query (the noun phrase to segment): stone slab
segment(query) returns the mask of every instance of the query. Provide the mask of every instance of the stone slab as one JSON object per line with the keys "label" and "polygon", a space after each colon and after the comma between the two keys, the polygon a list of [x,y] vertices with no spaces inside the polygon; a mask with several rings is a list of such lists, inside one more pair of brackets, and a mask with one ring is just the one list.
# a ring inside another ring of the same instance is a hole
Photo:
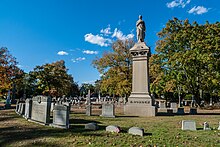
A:
{"label": "stone slab", "polygon": [[139,116],[148,117],[155,116],[156,114],[156,110],[155,106],[153,106],[142,104],[126,104],[124,107],[124,111],[125,115],[132,116]]}
{"label": "stone slab", "polygon": [[62,105],[54,105],[53,112],[53,122],[52,126],[62,128],[69,128],[69,115],[70,111],[69,110],[69,106],[64,105],[60,104]]}
{"label": "stone slab", "polygon": [[44,96],[38,95],[40,96],[36,96],[32,98],[32,104],[31,119],[34,121],[41,122],[39,123],[49,124],[50,122],[50,116],[51,98],[46,96]]}
{"label": "stone slab", "polygon": [[92,112],[92,106],[90,105],[86,105],[86,114],[87,116],[91,116]]}
{"label": "stone slab", "polygon": [[91,122],[93,123],[89,123],[85,125],[85,129],[88,130],[97,130],[98,128],[98,127],[97,123]]}
{"label": "stone slab", "polygon": [[119,126],[111,125],[110,125],[106,127],[106,131],[108,132],[112,132],[119,133],[121,130]]}
{"label": "stone slab", "polygon": [[196,129],[196,122],[192,120],[182,120],[182,130],[190,130],[195,131]]}
{"label": "stone slab", "polygon": [[25,112],[24,116],[26,119],[30,119],[31,118],[32,104],[32,99],[26,99],[25,104]]}
{"label": "stone slab", "polygon": [[129,127],[128,133],[134,135],[144,136],[144,129],[137,127],[131,127],[130,129]]}
{"label": "stone slab", "polygon": [[181,108],[181,107],[177,109],[177,114],[181,115],[185,114],[184,109],[185,108]]}
{"label": "stone slab", "polygon": [[115,108],[114,104],[106,104],[108,103],[102,105],[102,112],[101,116],[106,117],[115,117]]}
{"label": "stone slab", "polygon": [[197,114],[197,108],[190,108],[190,110],[189,114],[193,115]]}

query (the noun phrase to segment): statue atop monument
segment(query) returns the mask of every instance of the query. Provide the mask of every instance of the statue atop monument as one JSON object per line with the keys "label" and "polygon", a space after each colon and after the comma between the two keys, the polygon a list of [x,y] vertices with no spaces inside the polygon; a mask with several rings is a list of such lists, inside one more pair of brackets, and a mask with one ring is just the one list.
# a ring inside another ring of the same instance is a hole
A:
{"label": "statue atop monument", "polygon": [[138,42],[144,42],[145,36],[145,29],[146,31],[145,23],[142,19],[142,17],[143,16],[139,15],[139,19],[136,23],[137,34],[137,38]]}

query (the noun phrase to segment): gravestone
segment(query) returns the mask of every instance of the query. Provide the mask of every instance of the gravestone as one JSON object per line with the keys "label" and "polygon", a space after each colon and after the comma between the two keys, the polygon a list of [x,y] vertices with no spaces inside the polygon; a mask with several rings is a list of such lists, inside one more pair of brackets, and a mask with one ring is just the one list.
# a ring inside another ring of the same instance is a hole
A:
{"label": "gravestone", "polygon": [[182,120],[182,130],[196,130],[196,125],[195,121],[191,120]]}
{"label": "gravestone", "polygon": [[53,110],[53,124],[51,124],[52,126],[60,128],[67,128],[65,129],[69,128],[69,115],[70,111],[69,106],[68,106],[61,104],[55,104]]}
{"label": "gravestone", "polygon": [[111,125],[110,125],[106,127],[106,131],[108,132],[112,132],[119,133],[121,130],[119,126]]}
{"label": "gravestone", "polygon": [[159,108],[166,108],[166,102],[164,101],[159,101]]}
{"label": "gravestone", "polygon": [[5,109],[7,109],[11,108],[11,104],[10,95],[10,90],[8,90],[8,93],[5,104]]}
{"label": "gravestone", "polygon": [[193,115],[197,114],[197,108],[190,108],[190,110],[189,114]]}
{"label": "gravestone", "polygon": [[19,107],[19,101],[17,101],[16,106],[15,112],[18,113]]}
{"label": "gravestone", "polygon": [[167,110],[167,114],[169,115],[173,115],[173,109],[169,108]]}
{"label": "gravestone", "polygon": [[144,136],[144,129],[137,127],[131,127],[128,131],[129,134],[135,135]]}
{"label": "gravestone", "polygon": [[173,102],[171,103],[170,104],[170,108],[173,109],[173,113],[177,113],[177,103]]}
{"label": "gravestone", "polygon": [[29,99],[29,98],[25,100],[25,112],[24,116],[26,119],[30,119],[31,117],[32,103],[32,99]]}
{"label": "gravestone", "polygon": [[208,123],[206,122],[204,122],[203,126],[203,130],[211,130],[211,128],[210,128]]}
{"label": "gravestone", "polygon": [[115,108],[114,104],[113,104],[106,103],[102,104],[102,112],[101,116],[106,117],[115,117]]}
{"label": "gravestone", "polygon": [[98,127],[97,123],[91,122],[93,123],[89,123],[85,125],[85,129],[88,130],[97,130],[98,128]]}
{"label": "gravestone", "polygon": [[52,101],[54,102],[51,102],[51,107],[50,111],[53,112],[54,106],[56,102]]}
{"label": "gravestone", "polygon": [[219,124],[218,130],[220,130],[220,121]]}
{"label": "gravestone", "polygon": [[19,105],[18,114],[20,115],[24,115],[25,113],[25,103],[24,102],[20,102]]}
{"label": "gravestone", "polygon": [[181,115],[185,114],[184,109],[183,107],[179,107],[177,110],[177,114]]}
{"label": "gravestone", "polygon": [[91,106],[92,108],[91,103],[90,95],[90,91],[89,89],[88,94],[86,101],[86,114],[87,116],[91,116],[91,110],[92,112],[91,108],[92,110]]}
{"label": "gravestone", "polygon": [[31,120],[41,123],[42,123],[46,125],[50,123],[50,113],[51,101],[51,97],[50,97],[39,95],[40,96],[36,96],[32,98],[32,107],[31,116]]}

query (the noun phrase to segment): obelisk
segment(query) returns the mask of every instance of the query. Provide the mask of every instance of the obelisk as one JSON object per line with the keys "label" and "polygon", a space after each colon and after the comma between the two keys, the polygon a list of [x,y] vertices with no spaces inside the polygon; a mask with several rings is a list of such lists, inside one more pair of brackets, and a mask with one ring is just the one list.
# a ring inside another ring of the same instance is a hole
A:
{"label": "obelisk", "polygon": [[149,70],[149,66],[150,48],[146,45],[144,41],[146,28],[145,27],[145,23],[142,19],[142,16],[139,16],[139,19],[136,24],[137,30],[137,38],[138,42],[130,49],[130,52],[132,56],[133,67],[132,74],[132,90],[131,94],[128,99],[128,101],[125,105],[124,107],[124,111],[125,115],[136,116],[155,116],[156,114],[156,109],[153,103],[153,101],[150,95],[150,91]]}

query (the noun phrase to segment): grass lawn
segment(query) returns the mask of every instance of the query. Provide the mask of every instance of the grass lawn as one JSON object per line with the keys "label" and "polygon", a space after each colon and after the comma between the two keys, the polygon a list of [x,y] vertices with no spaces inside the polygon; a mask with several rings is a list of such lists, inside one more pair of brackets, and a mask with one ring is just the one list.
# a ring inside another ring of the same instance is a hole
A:
{"label": "grass lawn", "polygon": [[[220,119],[220,115],[195,115],[173,116],[140,117],[127,117],[122,115],[115,118],[105,118],[98,116],[88,116],[78,113],[77,114],[72,112],[70,116],[70,129],[66,130],[64,129],[53,128],[48,126],[43,126],[26,120],[22,117],[16,114],[13,109],[8,110],[0,110],[0,146],[63,146],[94,146],[98,147],[105,146],[144,146],[163,146],[169,147],[176,146],[174,147],[189,146],[189,147],[196,146],[220,146],[220,131],[217,130]],[[181,120],[196,120],[197,131],[181,131]],[[131,135],[127,133],[128,129],[133,126],[136,126],[144,129],[146,134],[144,137]],[[96,131],[90,131],[84,130],[84,125],[90,122],[97,122],[101,128]],[[105,127],[109,125],[117,125],[121,127],[123,131],[120,133],[110,133],[105,131]],[[202,130],[204,121],[207,121],[213,130],[207,131]]]}

